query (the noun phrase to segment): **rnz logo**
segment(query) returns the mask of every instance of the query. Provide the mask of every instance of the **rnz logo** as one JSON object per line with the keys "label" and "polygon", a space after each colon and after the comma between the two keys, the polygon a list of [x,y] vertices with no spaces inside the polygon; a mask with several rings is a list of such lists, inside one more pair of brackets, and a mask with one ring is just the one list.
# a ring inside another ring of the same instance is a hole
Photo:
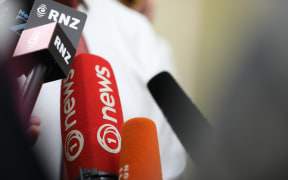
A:
{"label": "rnz logo", "polygon": [[27,44],[27,48],[29,49],[33,49],[37,44],[40,38],[41,33],[39,30],[34,32],[33,33],[29,38]]}
{"label": "rnz logo", "polygon": [[37,15],[40,19],[41,18],[47,14],[47,6],[44,4],[43,4],[39,5],[39,7],[37,9]]}
{"label": "rnz logo", "polygon": [[[48,17],[48,20],[52,21],[57,22],[75,30],[78,30],[78,26],[80,23],[81,22],[80,19],[73,17],[70,16],[60,12],[54,9],[50,9]],[[37,13],[36,11],[38,17],[41,18],[47,14],[48,14],[48,10],[46,5],[45,4],[41,4],[37,9]]]}
{"label": "rnz logo", "polygon": [[69,60],[71,59],[71,55],[67,49],[66,48],[64,44],[61,40],[59,36],[57,35],[54,42],[54,45],[57,49],[62,57],[68,66],[69,64]]}

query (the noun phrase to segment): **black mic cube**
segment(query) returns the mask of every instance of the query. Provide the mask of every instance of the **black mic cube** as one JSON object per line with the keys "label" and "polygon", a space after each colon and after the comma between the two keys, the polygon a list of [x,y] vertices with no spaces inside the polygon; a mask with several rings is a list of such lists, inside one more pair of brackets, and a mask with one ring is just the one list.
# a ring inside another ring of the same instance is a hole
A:
{"label": "black mic cube", "polygon": [[28,21],[24,30],[39,26],[47,24],[53,22],[58,22],[70,41],[71,41],[75,49],[77,48],[83,29],[87,18],[87,16],[85,13],[81,12],[57,2],[49,0],[35,0],[32,8],[30,12]]}
{"label": "black mic cube", "polygon": [[73,45],[57,22],[52,22],[54,23],[47,24],[29,29],[23,31],[17,45],[13,55],[15,63],[20,66],[28,73],[33,67],[33,65],[41,63],[46,65],[49,69],[48,74],[46,74],[45,82],[47,82],[64,78],[68,75],[70,69],[76,52],[76,48]]}

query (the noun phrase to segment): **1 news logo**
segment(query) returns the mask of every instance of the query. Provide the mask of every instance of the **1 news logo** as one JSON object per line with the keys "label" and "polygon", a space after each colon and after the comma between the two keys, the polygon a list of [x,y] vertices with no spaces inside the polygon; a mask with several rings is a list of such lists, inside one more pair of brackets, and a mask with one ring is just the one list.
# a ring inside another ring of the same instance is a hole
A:
{"label": "1 news logo", "polygon": [[[64,123],[66,136],[64,144],[64,150],[67,161],[71,162],[77,159],[78,157],[81,153],[83,149],[84,145],[84,137],[82,133],[77,129],[77,121],[74,116],[76,115],[75,105],[76,105],[74,96],[73,95],[74,90],[72,85],[74,84],[73,80],[74,74],[75,73],[74,69],[71,69],[66,79],[63,80],[63,85],[62,89],[65,96],[64,101],[63,111],[65,119]],[[71,130],[70,131],[71,128],[75,128]]]}
{"label": "1 news logo", "polygon": [[[71,130],[67,135],[65,141],[64,149],[67,160],[70,162],[74,161],[80,154],[81,153],[84,146],[84,138],[81,132],[77,130]],[[75,147],[77,151],[75,152]]]}
{"label": "1 news logo", "polygon": [[[103,124],[99,129],[97,133],[97,139],[102,148],[111,153],[112,153],[116,154],[120,152],[121,146],[121,138],[120,134],[117,129],[117,128],[112,125],[108,124]],[[107,144],[106,141],[111,145],[111,143],[115,145],[116,145],[116,147],[112,147]]]}

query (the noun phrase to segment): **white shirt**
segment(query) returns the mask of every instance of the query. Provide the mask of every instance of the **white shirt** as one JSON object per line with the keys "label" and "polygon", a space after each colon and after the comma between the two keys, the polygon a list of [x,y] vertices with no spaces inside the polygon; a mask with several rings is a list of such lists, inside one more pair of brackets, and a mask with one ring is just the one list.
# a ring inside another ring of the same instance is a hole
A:
{"label": "white shirt", "polygon": [[[137,117],[147,117],[155,122],[157,129],[160,151],[163,179],[174,179],[181,174],[185,167],[186,159],[185,151],[166,120],[153,98],[150,94],[146,85],[151,78],[158,73],[164,70],[170,71],[172,67],[169,51],[163,42],[154,32],[148,20],[137,12],[127,8],[116,0],[85,0],[89,8],[86,12],[88,18],[84,30],[84,34],[88,48],[91,53],[102,57],[110,63],[113,69],[117,83],[123,112],[124,121]],[[60,81],[45,84],[42,88],[35,107],[33,114],[39,116],[41,120],[41,134],[36,145],[37,150],[44,161],[47,165],[48,171],[51,175],[51,179],[59,179],[61,156],[60,109]]]}

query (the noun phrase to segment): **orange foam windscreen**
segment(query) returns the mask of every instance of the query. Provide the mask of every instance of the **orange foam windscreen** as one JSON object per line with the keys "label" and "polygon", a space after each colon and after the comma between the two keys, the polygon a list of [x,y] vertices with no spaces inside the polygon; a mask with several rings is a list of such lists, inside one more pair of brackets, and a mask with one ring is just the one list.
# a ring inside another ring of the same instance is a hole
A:
{"label": "orange foam windscreen", "polygon": [[120,157],[120,161],[119,180],[161,180],[162,178],[160,155],[156,127],[155,123],[151,120],[146,118],[135,118],[129,120],[125,122],[122,128],[122,137]]}

